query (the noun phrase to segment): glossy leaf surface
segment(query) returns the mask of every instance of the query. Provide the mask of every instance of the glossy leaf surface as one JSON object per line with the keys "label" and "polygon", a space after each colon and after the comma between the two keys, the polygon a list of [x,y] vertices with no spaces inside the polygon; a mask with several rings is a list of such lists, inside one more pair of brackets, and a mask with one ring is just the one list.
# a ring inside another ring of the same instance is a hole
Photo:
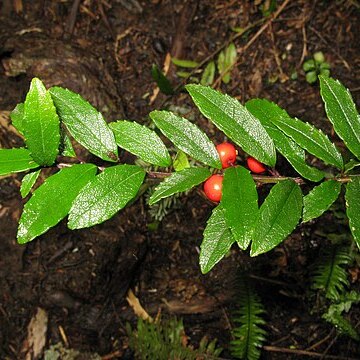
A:
{"label": "glossy leaf surface", "polygon": [[23,212],[20,219],[17,237],[19,243],[23,244],[32,240],[60,222],[68,213],[74,200],[80,191],[95,175],[97,170],[95,166],[91,164],[78,164],[68,168],[64,168],[54,175],[50,177],[38,188],[34,192],[29,201],[25,204]]}
{"label": "glossy leaf surface", "polygon": [[298,145],[305,149],[311,154],[317,157],[327,163],[341,169],[343,168],[343,160],[341,154],[335,146],[323,132],[312,125],[304,122],[296,118],[292,118],[289,116],[284,116],[280,117],[272,117],[271,121],[275,125],[288,136],[292,138]]}
{"label": "glossy leaf surface", "polygon": [[107,168],[82,189],[76,198],[70,211],[68,225],[70,229],[76,229],[89,227],[103,222],[109,219],[125,206],[131,200],[136,196],[141,185],[144,179],[145,173],[143,169],[134,165],[120,165]]}
{"label": "glossy leaf surface", "polygon": [[208,272],[227,254],[235,240],[225,221],[224,211],[220,205],[213,209],[213,211],[208,221],[203,234],[204,237],[201,246],[199,262],[202,274],[204,274]]}
{"label": "glossy leaf surface", "polygon": [[33,159],[40,165],[48,166],[53,164],[57,155],[60,141],[60,122],[53,102],[50,94],[46,89],[43,83],[39,79],[34,78],[31,83],[29,93],[28,91],[24,105],[24,116],[20,127],[24,135],[26,145],[30,152]]}
{"label": "glossy leaf surface", "polygon": [[186,168],[180,171],[173,173],[157,186],[154,192],[151,196],[149,200],[149,205],[152,205],[157,202],[163,198],[168,197],[176,193],[183,192],[188,190],[201,183],[207,179],[211,174],[208,168],[199,168],[193,167],[191,168]]}
{"label": "glossy leaf surface", "polygon": [[352,181],[346,185],[346,192],[345,196],[347,212],[347,215],[349,219],[349,224],[351,232],[356,243],[360,250],[360,177],[352,177]]}
{"label": "glossy leaf surface", "polygon": [[190,121],[171,112],[165,111],[159,111],[155,110],[150,113],[150,117],[165,136],[172,141],[173,144],[190,156],[199,161],[214,168],[221,168],[221,163],[218,154],[214,145],[203,131],[202,131],[194,124],[190,122]]}
{"label": "glossy leaf surface", "polygon": [[329,209],[331,205],[335,202],[338,197],[340,193],[341,187],[341,183],[337,181],[333,180],[328,180],[317,186],[312,189],[303,199],[304,203],[303,214],[303,223],[320,216],[327,210]]}
{"label": "glossy leaf surface", "polygon": [[14,148],[12,149],[0,149],[0,176],[3,175],[20,172],[39,167],[39,164],[36,163],[31,156],[29,150],[22,148]]}
{"label": "glossy leaf surface", "polygon": [[301,176],[311,181],[317,182],[321,180],[325,175],[322,171],[314,167],[308,165],[305,160],[305,153],[303,149],[274,125],[271,121],[272,118],[277,118],[288,115],[285,111],[275,104],[265,99],[254,99],[246,102],[246,107],[262,124],[274,142],[276,148],[288,161]]}
{"label": "glossy leaf surface", "polygon": [[175,158],[173,162],[173,166],[175,171],[180,171],[185,169],[186,168],[190,168],[190,164],[187,156],[183,151],[179,150],[177,153]]}
{"label": "glossy leaf surface", "polygon": [[116,142],[118,146],[137,156],[143,160],[151,164],[166,167],[171,165],[171,159],[166,147],[157,134],[148,128],[135,122],[125,121],[117,121],[109,125],[114,133]]}
{"label": "glossy leaf surface", "polygon": [[50,92],[59,115],[69,132],[76,141],[82,145],[93,154],[107,161],[117,161],[117,147],[113,133],[108,126],[103,117],[94,107],[79,95],[67,89],[59,87],[51,87]]}
{"label": "glossy leaf surface", "polygon": [[29,193],[31,189],[35,183],[40,174],[41,170],[39,168],[39,170],[26,174],[23,178],[21,184],[20,191],[22,198],[25,198]]}
{"label": "glossy leaf surface", "polygon": [[320,92],[325,105],[325,109],[328,117],[334,127],[335,131],[344,142],[351,152],[360,160],[360,118],[350,92],[338,81],[329,77],[319,76],[320,82]]}
{"label": "glossy leaf surface", "polygon": [[270,166],[274,166],[276,162],[276,154],[274,144],[272,140],[258,119],[257,119],[243,106],[235,99],[212,89],[212,88],[199,85],[190,84],[185,87],[190,94],[193,100],[203,115],[209,119],[234,142],[252,157],[265,164]]}
{"label": "glossy leaf surface", "polygon": [[250,243],[255,222],[256,222],[258,214],[258,196],[255,183],[249,171],[243,167],[239,166],[240,167],[231,167],[225,170],[223,184],[221,204],[224,210],[225,220],[240,248],[244,250],[247,248]]}
{"label": "glossy leaf surface", "polygon": [[23,128],[24,108],[24,103],[21,103],[17,104],[13,111],[10,113],[10,117],[12,122],[12,124],[21,135],[23,135]]}
{"label": "glossy leaf surface", "polygon": [[285,239],[294,229],[298,223],[302,213],[302,208],[303,204],[301,191],[299,186],[292,180],[284,180],[273,186],[269,194],[260,208],[259,216],[255,225],[250,255],[255,256],[269,251],[275,247]]}

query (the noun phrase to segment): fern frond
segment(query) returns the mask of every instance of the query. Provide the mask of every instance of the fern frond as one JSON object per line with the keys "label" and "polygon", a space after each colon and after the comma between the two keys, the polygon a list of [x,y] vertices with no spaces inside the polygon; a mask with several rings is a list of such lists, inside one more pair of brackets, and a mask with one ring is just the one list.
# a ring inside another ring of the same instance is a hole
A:
{"label": "fern frond", "polygon": [[163,320],[156,323],[150,323],[139,318],[136,331],[131,330],[131,325],[127,324],[127,330],[129,338],[129,347],[134,350],[136,359],[143,360],[167,360],[171,359],[182,360],[195,360],[208,357],[212,359],[216,359],[223,349],[216,347],[216,340],[209,343],[206,339],[201,341],[199,349],[195,350],[191,347],[187,346],[186,341],[186,337],[182,320],[177,320],[175,317],[168,320]]}
{"label": "fern frond", "polygon": [[339,332],[352,338],[357,341],[360,341],[360,336],[356,330],[348,320],[342,316],[342,312],[348,312],[353,304],[354,303],[360,303],[360,293],[355,291],[351,291],[346,293],[342,295],[340,300],[338,303],[330,305],[327,312],[322,316],[324,319],[336,327]]}
{"label": "fern frond", "polygon": [[231,341],[230,345],[230,349],[233,356],[240,359],[255,360],[260,357],[262,344],[265,340],[266,332],[261,326],[267,324],[261,316],[265,313],[264,309],[258,296],[254,291],[247,278],[244,277],[239,280],[239,309],[234,313],[233,320],[236,326],[233,331],[234,340]]}
{"label": "fern frond", "polygon": [[342,246],[337,246],[333,247],[329,247],[320,259],[313,276],[313,283],[312,287],[315,289],[324,290],[326,298],[337,302],[340,298],[340,295],[349,284],[346,271],[343,266],[349,265],[352,259],[349,253],[348,247]]}

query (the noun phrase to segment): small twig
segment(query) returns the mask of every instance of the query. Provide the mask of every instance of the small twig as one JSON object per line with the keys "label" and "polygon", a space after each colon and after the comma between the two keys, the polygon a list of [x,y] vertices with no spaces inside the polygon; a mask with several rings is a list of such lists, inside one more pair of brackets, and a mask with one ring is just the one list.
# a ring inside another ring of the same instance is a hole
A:
{"label": "small twig", "polygon": [[73,33],[74,27],[76,22],[76,18],[77,16],[78,10],[81,0],[74,0],[69,16],[67,20],[66,28],[66,32],[70,37]]}
{"label": "small twig", "polygon": [[[304,350],[292,349],[278,347],[272,346],[265,346],[262,348],[266,351],[272,352],[276,352],[292,354],[300,356],[306,356],[322,358],[324,354],[316,352],[308,351]],[[327,360],[328,359],[343,360],[357,360],[359,359],[342,356],[330,355],[326,355]]]}
{"label": "small twig", "polygon": [[307,55],[307,36],[306,34],[305,19],[302,24],[302,28],[303,44],[303,48],[301,57],[299,61],[298,66],[299,67],[301,66],[304,60]]}
{"label": "small twig", "polygon": [[309,351],[314,349],[320,346],[321,345],[333,336],[334,330],[333,328],[328,334],[328,335],[324,337],[324,338],[307,348],[306,351]]}

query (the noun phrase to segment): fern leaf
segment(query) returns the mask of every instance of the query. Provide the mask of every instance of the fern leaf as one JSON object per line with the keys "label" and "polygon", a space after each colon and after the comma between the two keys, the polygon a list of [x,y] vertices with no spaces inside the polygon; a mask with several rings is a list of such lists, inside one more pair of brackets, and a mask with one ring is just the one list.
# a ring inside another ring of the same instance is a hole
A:
{"label": "fern leaf", "polygon": [[234,314],[233,320],[236,326],[233,331],[234,340],[231,341],[230,345],[230,349],[233,356],[240,359],[252,360],[256,360],[260,358],[262,344],[265,340],[266,331],[260,326],[265,325],[265,322],[261,316],[265,312],[259,298],[250,285],[248,279],[244,277],[239,281],[239,309]]}
{"label": "fern leaf", "polygon": [[330,305],[326,313],[322,317],[327,321],[336,327],[340,334],[346,335],[357,341],[360,341],[360,337],[357,331],[347,319],[342,316],[342,312],[348,312],[350,309],[353,303],[360,303],[360,293],[355,291],[351,291],[346,293],[342,295],[339,302],[335,304]]}
{"label": "fern leaf", "polygon": [[341,246],[329,247],[320,259],[313,276],[313,288],[315,289],[324,290],[326,298],[335,301],[339,301],[340,295],[349,284],[346,271],[343,266],[349,264],[352,260],[347,247]]}

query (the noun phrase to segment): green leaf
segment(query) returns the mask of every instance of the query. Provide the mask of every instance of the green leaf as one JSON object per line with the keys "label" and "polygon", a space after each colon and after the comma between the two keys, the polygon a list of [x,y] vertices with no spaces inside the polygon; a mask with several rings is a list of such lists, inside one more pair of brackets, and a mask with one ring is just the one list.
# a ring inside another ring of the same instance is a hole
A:
{"label": "green leaf", "polygon": [[49,90],[52,97],[59,115],[69,132],[76,141],[82,145],[93,154],[104,160],[115,162],[118,160],[117,153],[117,147],[113,133],[108,126],[103,117],[94,107],[79,95],[67,89],[59,87],[53,87]]}
{"label": "green leaf", "polygon": [[89,227],[103,222],[109,219],[125,206],[131,200],[137,195],[139,189],[143,182],[145,174],[144,170],[138,166],[125,164],[106,168],[103,172],[98,175],[82,189],[74,201],[69,214],[68,228],[73,229],[77,229]]}
{"label": "green leaf", "polygon": [[0,176],[24,171],[35,168],[40,166],[31,158],[29,150],[21,148],[14,148],[12,149],[0,149]]}
{"label": "green leaf", "polygon": [[190,84],[185,87],[190,94],[193,100],[204,116],[211,120],[214,124],[247,153],[261,162],[270,166],[274,166],[276,162],[276,154],[274,144],[272,140],[264,129],[259,120],[254,117],[250,112],[235,99],[212,89],[212,88],[199,85]]}
{"label": "green leaf", "polygon": [[175,158],[173,162],[173,166],[175,171],[180,171],[190,167],[190,165],[187,156],[183,151],[179,150],[177,153]]}
{"label": "green leaf", "polygon": [[314,167],[309,166],[305,161],[305,151],[289,137],[272,124],[271,119],[289,115],[285,111],[275,104],[265,99],[252,99],[246,103],[246,107],[262,124],[269,135],[273,140],[276,148],[287,160],[301,176],[311,181],[317,182],[321,180],[325,175],[322,171]]}
{"label": "green leaf", "polygon": [[346,207],[347,208],[346,212],[349,219],[349,224],[351,232],[358,247],[360,250],[360,178],[356,176],[351,177],[351,181],[346,185],[346,195],[345,193]]}
{"label": "green leaf", "polygon": [[316,65],[314,60],[312,59],[310,59],[306,61],[303,64],[303,70],[306,72],[310,72],[308,71],[314,70],[316,69]]}
{"label": "green leaf", "polygon": [[303,223],[304,223],[320,216],[327,210],[328,210],[338,197],[340,193],[341,187],[341,183],[337,181],[333,180],[328,180],[313,188],[303,199],[304,203],[303,214]]}
{"label": "green leaf", "polygon": [[205,274],[211,270],[228,252],[235,241],[226,223],[223,209],[220,205],[213,209],[212,215],[210,216],[203,234],[204,237],[201,246],[199,262],[202,274]]}
{"label": "green leaf", "polygon": [[39,168],[39,170],[27,174],[23,177],[20,189],[20,191],[22,198],[25,198],[29,193],[31,189],[35,183],[38,178],[40,174],[41,170]]}
{"label": "green leaf", "polygon": [[97,170],[95,166],[91,164],[78,164],[68,168],[64,168],[54,175],[50,177],[38,188],[34,192],[30,200],[26,203],[21,217],[19,223],[17,238],[19,243],[23,244],[32,240],[60,222],[68,213],[74,200],[80,191],[95,175]]}
{"label": "green leaf", "polygon": [[10,117],[12,122],[12,124],[21,135],[23,135],[24,131],[23,128],[24,108],[24,103],[20,103],[18,104],[17,104],[13,111],[10,113]]}
{"label": "green leaf", "polygon": [[306,73],[306,80],[309,84],[313,84],[316,83],[317,79],[317,75],[316,71],[308,71],[310,72]]}
{"label": "green leaf", "polygon": [[202,75],[200,83],[204,86],[209,86],[213,84],[214,80],[216,67],[215,68],[215,63],[214,61],[210,61],[205,68]]}
{"label": "green leaf", "polygon": [[116,142],[118,146],[137,156],[143,160],[151,164],[166,167],[171,165],[171,159],[166,147],[157,134],[153,131],[135,122],[125,121],[117,121],[109,125],[114,133]]}
{"label": "green leaf", "polygon": [[232,233],[240,248],[244,250],[249,246],[251,239],[255,222],[256,222],[258,214],[258,196],[255,183],[249,171],[243,167],[239,166],[240,167],[231,167],[225,170],[223,185],[221,204],[224,210],[225,218],[227,226],[231,229]]}
{"label": "green leaf", "polygon": [[356,160],[352,159],[351,158],[347,164],[345,164],[344,168],[344,172],[347,173],[354,169],[356,167],[360,166],[360,162]]}
{"label": "green leaf", "polygon": [[226,49],[219,54],[217,63],[219,72],[222,76],[222,80],[225,84],[229,83],[230,79],[230,72],[232,68],[236,62],[237,54],[236,46],[232,42]]}
{"label": "green leaf", "polygon": [[171,59],[172,63],[176,65],[177,66],[185,68],[195,68],[199,66],[199,63],[195,61],[189,60],[184,60],[172,57]]}
{"label": "green leaf", "polygon": [[320,82],[320,93],[324,102],[327,115],[330,121],[333,125],[335,131],[344,142],[351,152],[360,160],[360,119],[354,102],[348,89],[347,89],[338,81],[328,77],[319,76]]}
{"label": "green leaf", "polygon": [[40,165],[48,166],[53,164],[57,155],[60,141],[60,122],[53,102],[50,94],[46,89],[43,83],[39,79],[34,78],[31,83],[24,105],[24,115],[21,126],[24,134],[26,144],[31,153],[32,158]]}
{"label": "green leaf", "polygon": [[166,95],[171,95],[175,92],[174,91],[170,82],[158,67],[157,65],[153,64],[152,66],[151,73],[153,78],[160,90],[160,91]]}
{"label": "green leaf", "polygon": [[250,256],[255,256],[269,251],[275,247],[285,239],[294,229],[298,223],[302,213],[302,208],[303,204],[302,195],[300,188],[294,181],[288,179],[280,182],[274,186],[260,208],[259,216],[255,225],[251,249]]}
{"label": "green leaf", "polygon": [[343,168],[343,162],[341,154],[335,146],[323,132],[312,125],[304,122],[296,118],[291,118],[284,110],[283,116],[279,117],[272,116],[271,121],[275,125],[288,136],[292,138],[297,144],[313,155],[319,158],[325,162],[341,169]]}
{"label": "green leaf", "polygon": [[71,142],[70,137],[65,133],[63,133],[62,140],[63,149],[61,154],[63,155],[61,156],[72,157],[76,157],[76,154]]}
{"label": "green leaf", "polygon": [[168,197],[176,193],[183,192],[188,190],[201,183],[210,177],[211,173],[207,168],[191,167],[193,168],[187,168],[177,172],[173,173],[157,186],[154,193],[151,196],[149,200],[149,205],[152,205],[157,202],[163,198]]}
{"label": "green leaf", "polygon": [[320,63],[318,64],[324,63],[325,59],[325,58],[324,54],[320,51],[316,52],[313,55],[314,60],[318,63]]}
{"label": "green leaf", "polygon": [[214,145],[210,140],[205,133],[200,130],[197,126],[185,118],[178,116],[171,112],[165,111],[159,111],[155,110],[150,113],[150,117],[165,136],[171,140],[176,147],[177,147],[193,158],[205,164],[215,168],[221,169],[221,163],[218,154]]}

